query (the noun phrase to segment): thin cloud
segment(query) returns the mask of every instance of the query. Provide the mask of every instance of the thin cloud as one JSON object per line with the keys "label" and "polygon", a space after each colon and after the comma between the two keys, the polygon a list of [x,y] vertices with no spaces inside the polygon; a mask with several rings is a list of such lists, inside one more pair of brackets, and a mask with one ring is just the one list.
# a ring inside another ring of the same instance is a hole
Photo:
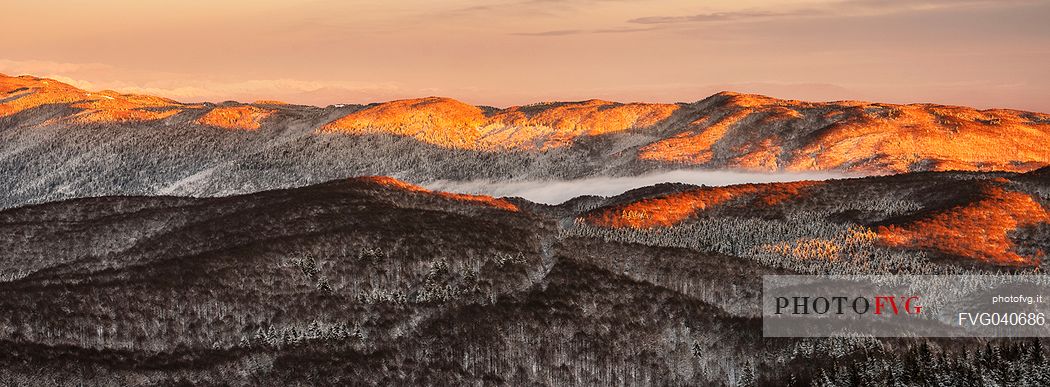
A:
{"label": "thin cloud", "polygon": [[589,32],[586,30],[570,29],[568,30],[555,30],[535,32],[522,32],[512,33],[512,35],[527,36],[561,36],[583,34]]}
{"label": "thin cloud", "polygon": [[637,18],[628,20],[629,23],[644,24],[661,24],[676,23],[699,22],[715,22],[748,19],[770,18],[801,15],[802,11],[789,12],[785,13],[762,11],[742,11],[740,12],[720,12],[682,16],[658,16]]}
{"label": "thin cloud", "polygon": [[648,27],[644,28],[615,28],[599,29],[591,30],[592,33],[627,33],[638,32],[651,31],[657,29],[654,27]]}
{"label": "thin cloud", "polygon": [[507,182],[486,180],[464,181],[438,181],[425,185],[429,188],[440,191],[508,197],[521,197],[534,202],[549,204],[559,204],[576,197],[587,195],[614,196],[635,188],[670,182],[684,183],[698,185],[720,186],[737,184],[781,182],[805,180],[822,180],[855,177],[860,175],[834,172],[780,173],[772,173],[702,170],[687,169],[661,172],[629,177],[597,177],[574,180],[538,180]]}
{"label": "thin cloud", "polygon": [[406,89],[396,82],[380,82],[326,81],[282,78],[237,80],[212,80],[196,78],[187,74],[145,71],[137,71],[102,63],[75,63],[34,60],[13,60],[0,58],[0,74],[16,75],[30,75],[53,79],[89,91],[113,90],[123,93],[154,95],[173,99],[183,102],[195,102],[235,100],[249,101],[259,99],[275,99],[298,103],[320,104],[383,100],[414,97],[425,90]]}
{"label": "thin cloud", "polygon": [[848,0],[832,4],[824,10],[808,9],[798,9],[785,12],[779,12],[762,10],[717,12],[680,16],[654,16],[629,19],[627,23],[645,24],[703,23],[799,17],[820,16],[848,16],[862,14],[890,14],[909,11],[914,11],[957,8],[990,7],[1010,7],[1020,5],[1036,3],[1036,0],[927,0],[923,1],[903,0]]}
{"label": "thin cloud", "polygon": [[546,36],[561,36],[587,34],[608,34],[629,33],[651,31],[657,28],[654,27],[649,27],[645,28],[608,28],[583,30],[579,29],[557,30],[534,32],[524,32],[512,33],[512,35],[525,36],[537,36],[541,37]]}
{"label": "thin cloud", "polygon": [[972,6],[1004,6],[1036,3],[1040,0],[920,0],[848,0],[839,4],[846,7],[855,6],[875,7],[880,8],[892,7],[912,9],[937,8],[958,8]]}
{"label": "thin cloud", "polygon": [[55,73],[65,73],[97,71],[108,71],[115,68],[112,66],[100,63],[78,63],[60,62],[41,60],[18,60],[0,59],[0,73],[12,75],[35,75]]}
{"label": "thin cloud", "polygon": [[486,16],[497,13],[529,14],[534,15],[557,16],[558,12],[552,9],[554,5],[563,8],[570,6],[569,3],[556,0],[524,0],[522,1],[513,1],[491,4],[476,5],[452,9],[441,12],[441,14],[452,15],[479,15]]}

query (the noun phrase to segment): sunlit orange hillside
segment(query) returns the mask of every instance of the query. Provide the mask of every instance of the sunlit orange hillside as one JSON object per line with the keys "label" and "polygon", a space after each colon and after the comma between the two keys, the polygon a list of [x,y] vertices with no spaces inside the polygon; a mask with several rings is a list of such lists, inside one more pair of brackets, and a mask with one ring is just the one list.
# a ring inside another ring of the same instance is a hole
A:
{"label": "sunlit orange hillside", "polygon": [[373,134],[382,133],[413,137],[421,141],[438,145],[461,148],[473,147],[478,142],[480,135],[479,128],[485,123],[485,116],[480,108],[447,98],[430,97],[426,98],[396,101],[379,104],[348,115],[326,125],[321,128],[321,132],[339,132],[353,134]]}
{"label": "sunlit orange hillside", "polygon": [[2,93],[2,104],[0,104],[0,116],[6,116],[47,104],[79,102],[92,99],[90,94],[66,84],[51,80],[26,76],[16,77],[0,76],[0,93]]}
{"label": "sunlit orange hillside", "polygon": [[1033,164],[1045,164],[1050,156],[1044,144],[1050,141],[1050,115],[1010,110],[976,110],[970,108],[924,104],[898,105],[857,102],[814,103],[773,99],[761,96],[722,93],[711,98],[716,107],[695,119],[686,130],[641,148],[641,159],[702,164],[713,164],[758,169],[814,170],[829,169],[902,172],[913,170],[1004,170],[1021,171],[1033,169]]}
{"label": "sunlit orange hillside", "polygon": [[702,211],[727,202],[737,200],[744,200],[751,206],[772,206],[797,197],[808,188],[820,185],[817,181],[766,184],[749,184],[721,187],[704,187],[630,202],[588,214],[583,220],[595,225],[616,228],[642,228],[667,227],[675,225]]}
{"label": "sunlit orange hillside", "polygon": [[123,94],[111,91],[87,92],[57,81],[27,76],[9,77],[0,75],[0,91],[3,95],[0,99],[0,117],[47,105],[67,105],[82,110],[72,117],[72,121],[102,123],[157,120],[169,117],[182,111],[183,105],[168,99],[150,96]]}
{"label": "sunlit orange hillside", "polygon": [[903,225],[879,226],[878,233],[881,240],[889,246],[935,250],[988,262],[1003,264],[1024,264],[1033,262],[1034,257],[1019,255],[1010,239],[1010,233],[1022,228],[1050,222],[1050,213],[1028,194],[1008,190],[998,186],[986,185],[981,188],[981,196],[978,200],[934,213]]}
{"label": "sunlit orange hillside", "polygon": [[259,129],[262,121],[274,113],[273,110],[260,108],[246,105],[247,106],[218,107],[211,109],[209,112],[197,119],[197,123],[212,126],[229,129],[235,129],[252,130]]}
{"label": "sunlit orange hillside", "polygon": [[370,176],[357,178],[354,180],[378,185],[383,187],[435,196],[456,201],[474,204],[478,204],[503,210],[513,212],[519,212],[518,206],[502,198],[496,198],[485,195],[474,195],[434,191],[390,177],[384,176]]}
{"label": "sunlit orange hillside", "polygon": [[547,103],[513,107],[500,111],[489,118],[485,140],[486,146],[497,147],[538,148],[542,149],[570,145],[573,140],[582,136],[597,136],[635,129],[650,131],[659,129],[660,125],[668,122],[682,106],[671,104],[650,104],[636,103],[624,104],[599,100],[589,100],[580,102]]}
{"label": "sunlit orange hillside", "polygon": [[[578,224],[610,231],[613,237],[639,232],[652,237],[669,232],[672,245],[703,236],[729,236],[750,242],[754,250],[738,251],[785,256],[804,261],[818,258],[828,262],[843,260],[863,262],[873,252],[859,246],[871,246],[892,251],[930,254],[937,257],[964,258],[963,262],[1012,266],[1038,266],[1045,256],[1046,231],[1050,229],[1050,206],[1047,202],[1044,169],[1026,174],[944,173],[915,173],[886,176],[813,182],[750,184],[720,187],[659,186],[627,193],[610,200],[610,204],[582,213],[577,219]],[[771,234],[771,241],[747,234],[769,227],[770,222],[801,222]],[[694,236],[681,236],[682,232],[695,232]],[[801,234],[790,236],[795,229],[803,230]]]}

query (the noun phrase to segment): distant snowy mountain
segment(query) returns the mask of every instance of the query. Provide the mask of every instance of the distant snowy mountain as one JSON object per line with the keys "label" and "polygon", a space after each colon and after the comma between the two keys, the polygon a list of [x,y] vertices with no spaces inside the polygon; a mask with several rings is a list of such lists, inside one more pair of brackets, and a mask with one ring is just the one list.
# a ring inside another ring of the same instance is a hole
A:
{"label": "distant snowy mountain", "polygon": [[926,104],[900,105],[858,102],[813,103],[723,92],[694,103],[665,104],[619,103],[596,100],[534,104],[503,109],[474,106],[450,99],[433,97],[365,105],[300,106],[271,101],[188,104],[157,97],[86,91],[52,80],[27,76],[0,76],[0,177],[7,187],[0,195],[0,208],[81,196],[153,194],[211,196],[299,186],[359,175],[391,175],[417,184],[440,180],[514,180],[636,175],[649,172],[685,168],[732,169],[766,171],[840,171],[874,173],[941,170],[1028,171],[1050,164],[1050,115],[1012,110],[986,110]]}

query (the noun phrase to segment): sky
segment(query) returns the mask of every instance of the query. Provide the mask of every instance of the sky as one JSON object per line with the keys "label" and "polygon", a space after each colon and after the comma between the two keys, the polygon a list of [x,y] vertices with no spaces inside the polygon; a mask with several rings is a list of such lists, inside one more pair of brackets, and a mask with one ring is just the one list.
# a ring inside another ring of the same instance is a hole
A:
{"label": "sky", "polygon": [[693,102],[723,89],[814,101],[851,99],[898,103],[928,102],[989,108],[1001,107],[1050,112],[1050,1],[1042,0],[505,0],[478,1],[442,0],[363,1],[185,0],[174,2],[148,0],[9,1],[0,15],[0,74],[47,76],[88,89],[159,95],[186,102],[264,99],[306,104],[363,103],[434,95],[450,97],[474,104],[502,107],[543,101],[601,99],[628,102]]}

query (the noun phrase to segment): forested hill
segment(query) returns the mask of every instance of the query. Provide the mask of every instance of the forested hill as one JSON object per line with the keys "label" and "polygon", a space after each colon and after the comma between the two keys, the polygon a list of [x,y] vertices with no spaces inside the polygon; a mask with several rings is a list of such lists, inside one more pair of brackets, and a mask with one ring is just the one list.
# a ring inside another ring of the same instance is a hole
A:
{"label": "forested hill", "polygon": [[1043,174],[925,172],[858,179],[720,187],[660,185],[614,197],[549,207],[516,200],[436,192],[386,177],[350,178],[307,187],[219,198],[147,197],[86,198],[0,210],[0,385],[236,384],[285,385],[305,380],[324,385],[811,385],[872,386],[907,380],[923,385],[984,385],[1048,385],[1050,366],[1040,342],[999,339],[763,339],[759,314],[763,274],[944,274],[1009,272],[1036,273],[1050,246],[1050,180]]}
{"label": "forested hill", "polygon": [[773,171],[850,171],[868,173],[943,170],[1028,171],[1050,163],[1050,115],[1012,110],[986,110],[926,104],[898,105],[848,101],[815,103],[723,92],[692,103],[662,104],[620,103],[597,100],[543,103],[499,109],[433,97],[363,105],[301,106],[272,101],[189,104],[158,97],[82,90],[57,81],[29,76],[0,76],[0,179],[8,184],[0,195],[0,208],[65,198],[116,194],[212,196],[298,186],[360,175],[390,175],[418,184],[434,180],[558,178],[638,174],[650,171],[689,167]]}

